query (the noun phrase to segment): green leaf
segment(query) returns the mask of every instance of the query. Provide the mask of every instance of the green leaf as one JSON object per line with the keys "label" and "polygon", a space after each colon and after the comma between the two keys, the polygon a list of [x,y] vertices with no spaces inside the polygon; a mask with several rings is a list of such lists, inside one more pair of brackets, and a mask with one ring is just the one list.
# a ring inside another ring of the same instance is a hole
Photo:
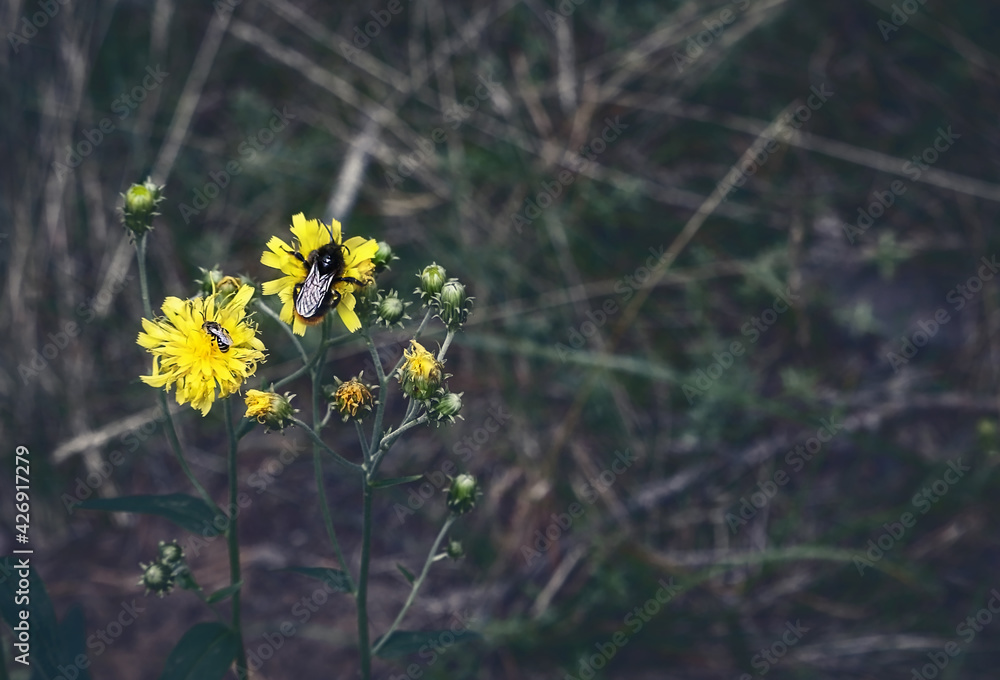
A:
{"label": "green leaf", "polygon": [[207,597],[206,601],[209,605],[227,599],[235,593],[239,591],[243,584],[242,579],[241,581],[216,591]]}
{"label": "green leaf", "polygon": [[375,656],[387,659],[402,657],[417,652],[426,644],[430,643],[437,647],[446,647],[459,642],[464,642],[482,638],[479,633],[472,631],[453,632],[449,630],[438,630],[434,631],[394,631]]}
{"label": "green leaf", "polygon": [[207,528],[218,531],[213,524],[217,512],[200,499],[184,494],[169,494],[167,495],[143,495],[129,496],[107,499],[89,499],[82,502],[79,508],[119,512],[129,512],[162,516],[192,533],[201,534]]}
{"label": "green leaf", "polygon": [[416,577],[400,563],[396,564],[398,570],[401,572],[408,582],[412,585]]}
{"label": "green leaf", "polygon": [[198,623],[187,631],[172,651],[165,664],[160,680],[218,680],[226,674],[236,656],[238,645],[236,636],[228,626],[217,622]]}
{"label": "green leaf", "polygon": [[63,661],[60,665],[65,669],[63,673],[64,678],[69,672],[67,668],[74,667],[80,671],[75,680],[90,680],[89,668],[80,668],[76,661],[79,656],[87,657],[86,638],[86,623],[82,608],[78,605],[73,605],[59,624],[59,633],[61,640],[61,653]]}
{"label": "green leaf", "polygon": [[371,488],[385,488],[397,485],[409,483],[420,479],[424,477],[422,473],[417,475],[413,475],[395,478],[379,480],[371,484]]}
{"label": "green leaf", "polygon": [[348,575],[340,570],[330,568],[314,567],[295,566],[282,569],[277,571],[288,571],[301,574],[324,582],[335,590],[346,593],[353,593]]}

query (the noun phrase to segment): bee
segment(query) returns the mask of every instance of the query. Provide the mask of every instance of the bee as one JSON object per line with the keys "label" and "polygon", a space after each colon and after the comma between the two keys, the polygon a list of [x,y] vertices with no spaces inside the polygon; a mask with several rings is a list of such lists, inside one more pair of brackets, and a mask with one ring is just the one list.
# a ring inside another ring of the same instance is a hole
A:
{"label": "bee", "polygon": [[228,351],[233,344],[233,340],[227,331],[218,323],[214,321],[206,321],[203,325],[203,329],[216,341],[220,351],[224,353]]}
{"label": "bee", "polygon": [[296,285],[293,294],[295,312],[308,324],[312,325],[318,323],[330,309],[335,308],[341,298],[341,293],[333,288],[334,283],[345,282],[364,287],[365,283],[352,277],[344,277],[346,262],[343,250],[350,250],[344,245],[331,242],[316,249],[307,258],[297,251],[288,251],[301,261],[309,272],[302,283]]}

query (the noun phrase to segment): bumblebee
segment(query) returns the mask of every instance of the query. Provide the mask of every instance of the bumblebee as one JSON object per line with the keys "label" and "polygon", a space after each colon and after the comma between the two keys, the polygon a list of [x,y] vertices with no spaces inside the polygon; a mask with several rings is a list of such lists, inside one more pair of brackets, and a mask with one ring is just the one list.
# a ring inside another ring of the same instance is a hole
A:
{"label": "bumblebee", "polygon": [[309,272],[302,283],[296,285],[293,294],[295,312],[309,325],[317,324],[329,310],[337,306],[341,298],[340,292],[334,289],[333,285],[339,282],[347,282],[360,287],[366,284],[355,278],[342,276],[347,268],[343,250],[351,251],[344,245],[331,242],[316,249],[307,258],[297,251],[288,251],[301,261]]}
{"label": "bumblebee", "polygon": [[207,321],[203,324],[203,328],[216,342],[220,351],[224,353],[228,351],[233,344],[233,340],[227,331],[218,323],[214,321]]}

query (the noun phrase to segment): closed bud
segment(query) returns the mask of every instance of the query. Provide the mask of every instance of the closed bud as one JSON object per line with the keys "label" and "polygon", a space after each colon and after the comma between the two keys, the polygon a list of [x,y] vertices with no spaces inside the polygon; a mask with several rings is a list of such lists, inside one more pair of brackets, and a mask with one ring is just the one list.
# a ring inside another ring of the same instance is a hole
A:
{"label": "closed bud", "polygon": [[397,324],[402,326],[402,320],[411,318],[405,314],[405,308],[411,303],[402,301],[398,296],[397,292],[393,290],[380,299],[377,306],[377,316],[378,322],[388,327]]}
{"label": "closed bud", "polygon": [[184,554],[183,550],[178,542],[174,541],[167,543],[159,541],[159,561],[165,565],[173,569],[182,565],[184,561]]}
{"label": "closed bud", "polygon": [[462,408],[463,404],[461,397],[463,393],[444,392],[444,393],[433,398],[429,412],[431,419],[439,423],[445,422],[454,423],[456,417],[463,418],[459,414]]}
{"label": "closed bud", "polygon": [[466,474],[459,474],[452,482],[448,490],[447,502],[447,506],[454,514],[459,515],[467,513],[475,507],[477,498],[481,493],[477,481],[472,475]]}
{"label": "closed bud", "polygon": [[423,270],[418,276],[420,281],[420,286],[414,291],[421,296],[421,298],[425,305],[430,304],[441,291],[446,281],[446,270],[434,262]]}
{"label": "closed bud", "polygon": [[133,184],[124,195],[124,203],[122,209],[123,224],[134,234],[140,235],[152,229],[152,219],[156,214],[156,208],[163,199],[162,188],[155,184],[148,178],[144,184]]}
{"label": "closed bud", "polygon": [[172,568],[158,561],[154,561],[151,565],[145,565],[140,563],[143,573],[138,583],[146,588],[146,593],[153,592],[162,597],[169,592],[175,586],[175,581]]}
{"label": "closed bud", "polygon": [[465,286],[456,279],[452,279],[445,283],[437,299],[437,304],[439,311],[438,315],[451,331],[457,330],[467,320],[472,300],[466,295]]}
{"label": "closed bud", "polygon": [[464,557],[465,553],[461,542],[454,540],[449,540],[445,551],[447,556],[453,560],[457,560]]}
{"label": "closed bud", "polygon": [[380,271],[384,269],[389,268],[389,264],[394,260],[399,259],[394,254],[390,245],[384,241],[379,241],[377,245],[378,247],[372,261],[375,265],[376,271]]}
{"label": "closed bud", "polygon": [[282,430],[290,424],[290,419],[296,411],[292,406],[290,402],[295,395],[291,394],[280,395],[273,392],[265,392],[251,389],[247,391],[245,402],[247,408],[245,418],[256,418],[258,423],[266,425],[269,429]]}

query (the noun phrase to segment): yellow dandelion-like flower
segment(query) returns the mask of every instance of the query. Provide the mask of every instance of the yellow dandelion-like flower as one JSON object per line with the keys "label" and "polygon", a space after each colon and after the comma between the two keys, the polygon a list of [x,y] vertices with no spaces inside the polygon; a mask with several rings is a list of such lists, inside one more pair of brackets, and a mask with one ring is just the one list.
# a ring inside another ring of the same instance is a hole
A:
{"label": "yellow dandelion-like flower", "polygon": [[337,387],[327,386],[325,390],[328,400],[332,405],[343,417],[345,422],[350,418],[357,418],[359,409],[370,411],[374,400],[371,389],[361,381],[362,374],[345,382],[336,377]]}
{"label": "yellow dandelion-like flower", "polygon": [[404,362],[399,371],[399,378],[404,392],[411,397],[420,400],[426,400],[435,395],[443,380],[442,364],[425,348],[415,340],[411,340],[411,347],[404,351]]}
{"label": "yellow dandelion-like flower", "polygon": [[262,292],[267,295],[277,295],[282,303],[280,318],[291,325],[295,334],[304,335],[307,326],[320,323],[326,309],[308,319],[299,315],[295,308],[296,294],[310,272],[319,249],[330,244],[343,245],[344,271],[335,274],[328,298],[336,301],[336,310],[348,331],[354,332],[362,327],[355,310],[356,301],[354,293],[358,286],[347,279],[365,282],[371,280],[375,265],[372,259],[379,248],[376,240],[355,236],[342,242],[341,224],[335,220],[329,228],[317,219],[306,220],[303,213],[293,215],[290,230],[295,238],[292,246],[276,236],[270,239],[260,261],[264,265],[280,270],[286,276],[263,283]]}
{"label": "yellow dandelion-like flower", "polygon": [[265,346],[256,336],[256,327],[247,317],[245,309],[253,294],[253,286],[244,285],[222,305],[215,296],[200,297],[188,300],[168,296],[162,306],[163,317],[152,320],[142,319],[143,331],[138,334],[137,342],[154,356],[151,375],[140,377],[148,385],[168,389],[176,384],[176,399],[179,404],[189,403],[204,416],[209,412],[216,398],[224,398],[237,391],[248,377],[254,374],[258,363],[265,360]]}

